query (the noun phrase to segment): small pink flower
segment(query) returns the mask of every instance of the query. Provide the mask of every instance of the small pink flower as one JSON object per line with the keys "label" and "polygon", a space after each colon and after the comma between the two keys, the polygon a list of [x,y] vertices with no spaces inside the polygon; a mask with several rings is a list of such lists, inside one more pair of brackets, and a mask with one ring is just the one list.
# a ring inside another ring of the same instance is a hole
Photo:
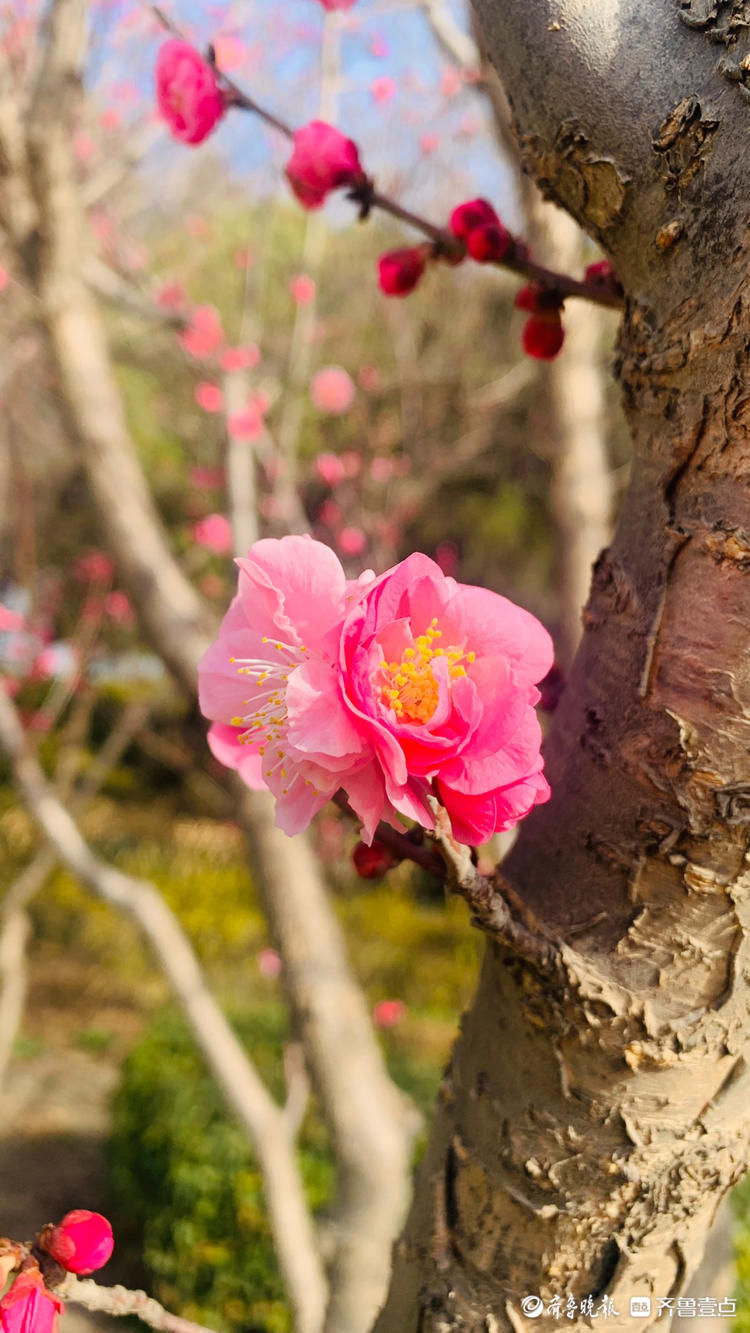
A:
{"label": "small pink flower", "polygon": [[157,59],[156,74],[157,100],[160,112],[174,138],[192,145],[200,144],[213,130],[224,114],[224,99],[214,71],[191,45],[179,39],[170,39],[161,46]]}
{"label": "small pink flower", "polygon": [[360,453],[355,450],[349,449],[342,452],[339,456],[340,463],[346,480],[352,480],[360,475],[362,468],[362,458]]}
{"label": "small pink flower", "polygon": [[362,554],[366,547],[367,543],[366,533],[359,527],[351,525],[342,529],[338,536],[337,543],[339,549],[343,555],[352,558]]}
{"label": "small pink flower", "polygon": [[428,156],[436,152],[440,145],[440,135],[433,133],[425,133],[420,138],[420,149],[423,155]]}
{"label": "small pink flower", "polygon": [[127,594],[120,590],[113,590],[107,594],[104,600],[104,610],[112,620],[124,627],[132,627],[135,623],[135,616]]}
{"label": "small pink flower", "polygon": [[195,387],[195,400],[199,407],[207,413],[215,414],[222,411],[224,403],[224,396],[221,389],[217,385],[207,381],[202,381]]}
{"label": "small pink flower", "polygon": [[217,352],[224,340],[224,334],[219,313],[213,305],[202,305],[194,308],[189,326],[179,336],[180,344],[189,355],[198,360],[207,359]]}
{"label": "small pink flower", "polygon": [[227,348],[220,359],[220,363],[223,370],[229,373],[257,367],[261,360],[261,352],[255,343],[233,348]]}
{"label": "small pink flower", "polygon": [[325,10],[330,12],[339,11],[345,11],[352,8],[356,0],[319,0]]}
{"label": "small pink flower", "polygon": [[70,1212],[44,1236],[44,1247],[50,1255],[68,1271],[83,1275],[91,1273],[106,1264],[113,1252],[114,1244],[111,1224],[102,1214],[82,1209]]}
{"label": "small pink flower", "polygon": [[442,95],[448,98],[456,96],[460,91],[462,87],[462,79],[460,73],[452,67],[445,67],[441,73],[440,84],[440,91]]}
{"label": "small pink flower", "polygon": [[94,141],[89,134],[83,131],[77,131],[73,137],[73,148],[74,154],[78,162],[85,164],[91,159],[95,152],[96,146]]}
{"label": "small pink flower", "polygon": [[9,279],[9,275],[8,271],[4,266],[0,266],[0,291],[3,291],[7,286]]}
{"label": "small pink flower", "polygon": [[0,632],[6,633],[21,629],[24,624],[24,620],[22,616],[8,608],[0,602]]}
{"label": "small pink flower", "polygon": [[340,505],[333,499],[327,499],[321,506],[318,514],[319,522],[331,529],[336,529],[340,524],[342,517],[342,510]]}
{"label": "small pink flower", "polygon": [[57,1333],[58,1315],[64,1311],[63,1303],[45,1286],[41,1273],[37,1267],[20,1272],[0,1301],[0,1321],[3,1333]]}
{"label": "small pink flower", "polygon": [[376,1027],[383,1029],[389,1029],[398,1025],[406,1015],[406,1005],[401,999],[391,999],[378,1002],[373,1009],[373,1021]]}
{"label": "small pink flower", "polygon": [[394,470],[394,464],[392,459],[382,456],[376,456],[372,461],[370,465],[370,475],[373,480],[381,484],[385,484],[393,478]]}
{"label": "small pink flower", "polygon": [[227,420],[227,430],[230,438],[237,440],[255,441],[263,436],[264,428],[263,416],[256,402],[251,402],[242,410],[229,416]]}
{"label": "small pink flower", "polygon": [[382,37],[377,35],[372,38],[370,45],[370,53],[374,58],[379,59],[387,58],[389,54],[389,47],[387,41]]}
{"label": "small pink flower", "polygon": [[215,642],[198,666],[201,709],[214,723],[208,738],[215,756],[238,771],[249,786],[267,785],[275,797],[277,825],[289,834],[300,831],[340,787],[363,822],[363,839],[371,843],[380,818],[398,824],[399,813],[431,829],[434,821],[428,798],[435,791],[448,811],[456,839],[474,846],[516,823],[549,795],[540,753],[541,731],[533,708],[540,695],[535,686],[552,664],[552,644],[536,618],[504,598],[481,588],[458,584],[425,555],[413,555],[377,579],[370,572],[349,583],[336,556],[323,543],[292,536],[257,542],[239,564],[239,589]]}
{"label": "small pink flower", "polygon": [[438,546],[435,553],[435,558],[437,563],[445,575],[452,576],[456,571],[458,564],[458,552],[454,543],[449,541],[443,541]]}
{"label": "small pink flower", "polygon": [[235,252],[234,261],[237,268],[244,270],[251,268],[255,262],[254,256],[251,250],[247,247],[241,247]]}
{"label": "small pink flower", "polygon": [[558,293],[533,284],[528,284],[517,291],[514,303],[517,308],[529,313],[529,317],[525,323],[522,332],[522,344],[524,352],[534,359],[553,360],[561,350],[564,340],[564,329],[561,316],[563,302]]}
{"label": "small pink flower", "polygon": [[113,130],[119,128],[121,121],[120,111],[115,108],[108,108],[102,114],[100,118],[100,123],[103,129],[108,130]]}
{"label": "small pink flower", "polygon": [[318,410],[333,415],[341,415],[348,411],[352,405],[356,392],[355,386],[348,372],[341,367],[336,365],[323,368],[314,375],[311,384],[311,396],[313,403]]}
{"label": "small pink flower", "polygon": [[397,85],[393,78],[386,76],[382,76],[375,79],[369,88],[374,101],[380,104],[384,104],[390,101],[395,95],[397,91]]}
{"label": "small pink flower", "polygon": [[265,948],[259,952],[257,960],[259,970],[262,976],[268,979],[275,979],[279,977],[283,969],[283,964],[280,956],[277,951],[271,948]]}
{"label": "small pink flower", "polygon": [[192,534],[195,541],[204,548],[220,555],[229,554],[232,548],[232,540],[231,527],[226,517],[217,513],[209,515],[193,525]]}
{"label": "small pink flower", "polygon": [[157,291],[156,296],[157,303],[164,309],[177,309],[186,303],[187,297],[186,291],[182,283],[178,281],[173,281],[162,285]]}
{"label": "small pink flower", "polygon": [[315,469],[320,477],[327,485],[334,487],[344,479],[344,470],[337,455],[329,452],[323,452],[315,457]]}
{"label": "small pink flower", "polygon": [[379,261],[379,286],[386,295],[401,297],[405,296],[414,290],[423,276],[427,260],[426,246],[421,245],[395,250],[382,255]]}
{"label": "small pink flower", "polygon": [[207,239],[211,233],[211,226],[205,218],[196,214],[190,214],[185,219],[184,226],[188,235],[195,239]]}
{"label": "small pink flower", "polygon": [[290,285],[290,291],[295,302],[299,305],[308,305],[314,300],[316,293],[316,285],[314,280],[306,274],[300,274],[293,279]]}
{"label": "small pink flower", "polygon": [[357,380],[360,387],[367,392],[374,392],[380,387],[381,379],[380,368],[376,365],[370,364],[366,364],[361,366],[357,374]]}
{"label": "small pink flower", "polygon": [[330,192],[344,186],[354,186],[363,183],[365,178],[360,162],[357,145],[334,127],[320,120],[315,120],[294,133],[293,152],[286,168],[286,175],[297,198],[307,209],[315,209],[321,206]]}

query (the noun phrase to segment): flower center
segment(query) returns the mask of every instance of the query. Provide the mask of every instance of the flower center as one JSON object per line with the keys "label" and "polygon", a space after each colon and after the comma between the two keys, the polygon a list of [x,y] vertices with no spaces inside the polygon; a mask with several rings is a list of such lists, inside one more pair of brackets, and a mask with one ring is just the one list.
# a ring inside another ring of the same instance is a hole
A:
{"label": "flower center", "polygon": [[444,657],[450,662],[449,675],[452,680],[466,675],[465,663],[472,664],[476,655],[453,646],[446,649],[434,646],[435,641],[442,637],[442,632],[437,626],[437,617],[433,619],[425,633],[414,639],[414,646],[404,649],[400,662],[381,660],[381,699],[386,706],[392,709],[400,720],[414,724],[425,724],[433,716],[439,701],[439,687],[431,665],[435,658]]}

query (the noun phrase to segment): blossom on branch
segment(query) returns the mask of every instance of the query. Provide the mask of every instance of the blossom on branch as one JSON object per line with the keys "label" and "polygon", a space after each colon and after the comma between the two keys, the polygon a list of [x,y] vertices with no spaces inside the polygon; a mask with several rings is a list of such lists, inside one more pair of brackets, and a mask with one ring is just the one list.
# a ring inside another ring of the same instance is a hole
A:
{"label": "blossom on branch", "polygon": [[239,588],[215,642],[199,664],[200,708],[214,723],[208,739],[215,757],[237,770],[250,787],[267,786],[276,798],[276,824],[290,835],[300,831],[341,787],[362,822],[365,841],[371,843],[381,818],[397,826],[403,815],[430,829],[435,825],[429,799],[436,794],[448,811],[457,840],[473,845],[514,824],[549,794],[540,753],[541,731],[533,708],[540,696],[535,686],[552,664],[552,642],[534,616],[497,594],[448,579],[430,558],[417,553],[376,579],[371,572],[349,582],[338,559],[328,547],[303,536],[257,541],[239,565]]}
{"label": "blossom on branch", "polygon": [[163,44],[158,53],[156,69],[156,89],[159,109],[173,136],[182,142],[194,145],[201,143],[213,130],[224,114],[225,102],[214,70],[189,43],[173,37]]}
{"label": "blossom on branch", "polygon": [[422,244],[417,246],[404,248],[388,252],[380,257],[378,266],[379,270],[379,284],[385,295],[401,297],[406,296],[416,288],[425,271],[429,247]]}
{"label": "blossom on branch", "polygon": [[451,233],[457,238],[464,241],[468,253],[477,263],[498,263],[507,257],[514,245],[513,238],[500,220],[496,212],[488,202],[480,198],[458,206],[451,214],[449,225]]}
{"label": "blossom on branch", "polygon": [[59,1314],[64,1310],[63,1303],[46,1287],[39,1268],[28,1268],[20,1273],[0,1301],[0,1322],[3,1333],[56,1333]]}
{"label": "blossom on branch", "polygon": [[564,330],[561,317],[562,300],[557,292],[543,289],[533,283],[523,287],[517,292],[514,303],[517,308],[528,312],[529,316],[522,331],[522,345],[525,353],[535,359],[550,360],[554,359],[562,348],[564,337]]}
{"label": "blossom on branch", "polygon": [[105,1265],[113,1253],[114,1243],[111,1224],[103,1215],[84,1209],[78,1209],[67,1213],[60,1223],[45,1230],[39,1240],[43,1247],[66,1271],[81,1275],[89,1274]]}
{"label": "blossom on branch", "polygon": [[314,120],[294,133],[292,155],[286,167],[286,174],[295,195],[302,205],[309,209],[316,209],[322,205],[329,193],[344,186],[355,187],[365,183],[366,178],[360,163],[357,145],[334,127],[321,120]]}

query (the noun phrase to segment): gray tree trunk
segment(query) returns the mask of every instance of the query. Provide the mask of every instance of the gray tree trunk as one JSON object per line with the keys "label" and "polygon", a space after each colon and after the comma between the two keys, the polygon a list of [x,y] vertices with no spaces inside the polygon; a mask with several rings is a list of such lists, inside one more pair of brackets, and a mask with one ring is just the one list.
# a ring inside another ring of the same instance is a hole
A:
{"label": "gray tree trunk", "polygon": [[[446,1333],[560,1327],[551,1315],[527,1321],[520,1305],[525,1295],[614,1301],[607,1328],[647,1328],[650,1321],[630,1316],[630,1297],[679,1298],[700,1260],[708,1230],[728,1187],[745,1171],[750,1130],[750,1088],[743,1050],[750,1034],[747,974],[750,799],[750,446],[747,191],[750,113],[744,82],[750,6],[742,0],[474,0],[489,51],[508,92],[527,168],[611,253],[628,295],[616,366],[635,446],[632,482],[615,538],[595,567],[582,644],[546,750],[553,800],[530,818],[503,869],[517,895],[567,945],[561,965],[543,968],[492,944],[446,1078],[406,1232],[397,1246],[392,1287],[376,1333]],[[561,1321],[571,1329],[591,1326],[581,1313]]]}

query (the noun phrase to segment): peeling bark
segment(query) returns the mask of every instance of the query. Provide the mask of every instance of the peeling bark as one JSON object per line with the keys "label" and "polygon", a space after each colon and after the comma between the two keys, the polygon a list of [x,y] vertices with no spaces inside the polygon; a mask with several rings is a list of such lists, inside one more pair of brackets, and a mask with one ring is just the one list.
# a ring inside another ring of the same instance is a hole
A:
{"label": "peeling bark", "polygon": [[[583,641],[546,750],[553,801],[530,817],[502,872],[518,896],[564,943],[558,963],[545,968],[492,944],[445,1080],[410,1219],[396,1251],[393,1284],[376,1333],[443,1333],[524,1328],[523,1295],[614,1301],[607,1328],[645,1327],[628,1313],[632,1296],[679,1297],[700,1260],[708,1230],[727,1189],[745,1172],[750,1137],[750,1082],[743,1053],[750,1031],[747,981],[750,802],[750,404],[746,177],[750,107],[717,65],[718,49],[681,21],[690,7],[665,0],[528,0],[518,7],[476,0],[488,47],[509,92],[528,165],[612,254],[629,296],[616,366],[634,442],[633,478],[616,535],[595,566]],[[749,37],[736,28],[732,56],[743,60]],[[546,1314],[528,1326],[547,1330],[560,1323]],[[580,1330],[591,1322],[581,1315],[564,1323]],[[726,4],[702,8],[726,19]]]}

